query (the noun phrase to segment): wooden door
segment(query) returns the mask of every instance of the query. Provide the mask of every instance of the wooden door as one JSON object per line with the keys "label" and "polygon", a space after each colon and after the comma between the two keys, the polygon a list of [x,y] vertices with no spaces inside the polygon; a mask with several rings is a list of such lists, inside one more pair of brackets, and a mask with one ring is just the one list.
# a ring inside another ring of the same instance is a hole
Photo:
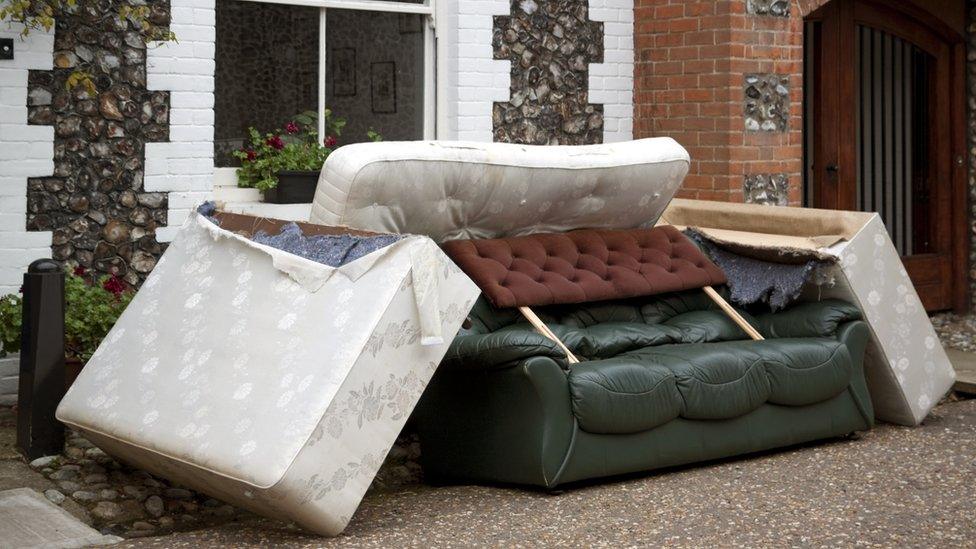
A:
{"label": "wooden door", "polygon": [[876,2],[872,0],[833,0],[806,20],[805,107],[806,204],[816,207],[877,212],[881,215],[926,308],[931,311],[954,308],[961,311],[967,307],[967,220],[966,205],[964,49],[962,38],[927,13],[904,2]]}

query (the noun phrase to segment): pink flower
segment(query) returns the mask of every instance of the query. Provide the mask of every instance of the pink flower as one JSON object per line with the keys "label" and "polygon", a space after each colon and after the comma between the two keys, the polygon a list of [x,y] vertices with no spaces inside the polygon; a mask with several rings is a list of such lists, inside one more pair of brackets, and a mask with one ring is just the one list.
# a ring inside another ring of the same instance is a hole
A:
{"label": "pink flower", "polygon": [[323,141],[325,147],[329,148],[333,148],[337,145],[337,140],[335,136],[331,135],[328,135]]}
{"label": "pink flower", "polygon": [[102,282],[103,289],[118,297],[126,290],[126,285],[118,276],[113,275]]}
{"label": "pink flower", "polygon": [[266,140],[266,144],[271,147],[277,150],[280,150],[284,148],[284,143],[281,137],[277,135],[274,135]]}
{"label": "pink flower", "polygon": [[87,270],[84,266],[80,265],[77,265],[73,270],[73,275],[78,277],[82,277],[86,275],[87,274]]}
{"label": "pink flower", "polygon": [[286,124],[285,129],[287,133],[292,134],[298,133],[300,130],[299,126],[294,122],[290,122]]}

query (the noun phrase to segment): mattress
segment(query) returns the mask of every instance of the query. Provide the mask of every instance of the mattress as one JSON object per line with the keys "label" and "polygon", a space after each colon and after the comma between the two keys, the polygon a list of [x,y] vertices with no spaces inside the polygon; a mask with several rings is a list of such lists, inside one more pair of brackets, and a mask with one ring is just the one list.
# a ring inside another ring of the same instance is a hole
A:
{"label": "mattress", "polygon": [[341,147],[331,154],[323,167],[311,209],[310,222],[386,232],[424,234],[439,242],[446,240],[495,238],[543,232],[556,233],[580,228],[613,229],[653,226],[687,174],[690,160],[687,151],[671,138],[653,138],[620,143],[558,147],[508,144],[428,141],[363,143]]}
{"label": "mattress", "polygon": [[58,408],[57,417],[109,453],[163,477],[264,515],[293,521],[313,532],[334,536],[344,529],[479,292],[429,238],[411,235],[339,267],[330,267],[253,241],[193,213],[182,228],[136,296],[81,373]]}

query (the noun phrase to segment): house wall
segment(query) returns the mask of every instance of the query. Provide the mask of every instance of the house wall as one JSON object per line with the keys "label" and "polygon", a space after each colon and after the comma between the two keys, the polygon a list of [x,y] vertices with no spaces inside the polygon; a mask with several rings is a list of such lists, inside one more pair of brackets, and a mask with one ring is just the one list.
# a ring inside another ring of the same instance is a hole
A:
{"label": "house wall", "polygon": [[784,2],[752,0],[726,0],[693,2],[682,0],[637,0],[635,30],[636,54],[634,136],[670,135],[687,147],[694,161],[680,195],[689,198],[791,204],[799,204],[802,149],[802,17],[781,14]]}
{"label": "house wall", "polygon": [[28,123],[28,103],[49,102],[51,98],[43,95],[28,96],[28,78],[30,70],[50,70],[53,66],[54,33],[35,32],[26,40],[20,40],[21,25],[0,24],[0,38],[13,38],[15,55],[13,61],[0,61],[0,295],[17,291],[22,283],[23,274],[33,260],[51,256],[52,231],[27,232],[26,224],[28,177],[49,175],[53,172],[54,130],[53,126],[35,126]]}

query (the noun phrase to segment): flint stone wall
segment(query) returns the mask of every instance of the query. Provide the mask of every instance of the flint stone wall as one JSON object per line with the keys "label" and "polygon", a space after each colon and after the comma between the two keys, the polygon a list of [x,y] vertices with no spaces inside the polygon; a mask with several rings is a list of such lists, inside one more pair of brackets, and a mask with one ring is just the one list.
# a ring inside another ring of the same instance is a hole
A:
{"label": "flint stone wall", "polygon": [[[138,285],[152,269],[164,248],[155,238],[155,229],[167,223],[168,195],[143,191],[144,146],[148,142],[169,140],[169,93],[161,91],[148,91],[146,87],[146,45],[131,24],[109,15],[118,9],[119,0],[104,0],[97,2],[79,2],[73,14],[58,18],[56,26],[53,70],[31,71],[28,78],[28,124],[54,126],[54,175],[28,179],[26,229],[33,231],[52,231],[52,257],[57,260],[86,266],[101,273],[118,275],[131,285]],[[76,69],[87,67],[97,89],[94,95],[81,86],[68,90],[65,82]],[[169,1],[150,0],[150,20],[157,25],[169,24]]]}

